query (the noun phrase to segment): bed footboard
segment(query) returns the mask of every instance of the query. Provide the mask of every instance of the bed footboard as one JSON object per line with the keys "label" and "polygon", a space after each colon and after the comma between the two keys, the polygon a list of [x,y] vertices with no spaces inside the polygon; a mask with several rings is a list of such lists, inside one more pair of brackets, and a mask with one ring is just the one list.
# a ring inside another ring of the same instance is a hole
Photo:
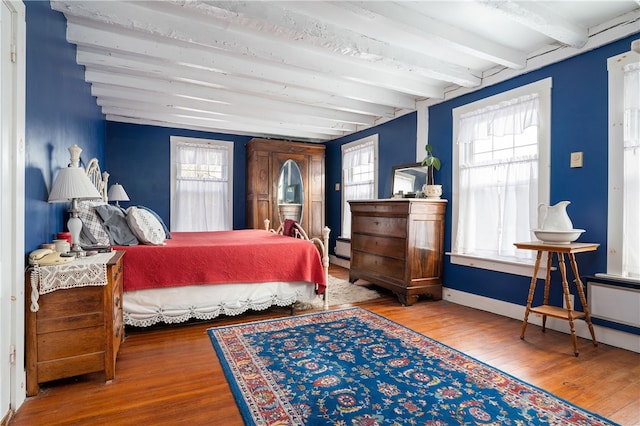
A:
{"label": "bed footboard", "polygon": [[[329,243],[330,227],[325,226],[322,231],[322,239],[317,237],[309,238],[307,234],[301,226],[296,221],[294,224],[294,237],[297,238],[309,241],[317,247],[320,253],[325,276],[326,286],[323,296],[323,301],[324,309],[328,311],[329,305],[328,295],[329,275],[328,271],[329,265]],[[271,228],[269,219],[264,219],[265,230],[282,235],[285,227],[281,224],[278,229],[275,230]]]}

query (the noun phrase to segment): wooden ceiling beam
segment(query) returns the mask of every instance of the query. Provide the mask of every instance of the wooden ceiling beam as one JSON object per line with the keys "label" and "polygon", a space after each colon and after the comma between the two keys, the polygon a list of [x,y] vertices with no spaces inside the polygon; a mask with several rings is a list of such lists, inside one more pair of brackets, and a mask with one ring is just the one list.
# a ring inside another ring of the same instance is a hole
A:
{"label": "wooden ceiling beam", "polygon": [[546,5],[538,1],[523,1],[505,0],[501,1],[487,0],[476,0],[482,4],[500,11],[505,14],[514,21],[569,46],[580,49],[588,42],[588,29],[576,25],[554,12],[551,5]]}
{"label": "wooden ceiling beam", "polygon": [[[99,83],[124,87],[143,89],[160,93],[171,93],[182,96],[229,104],[233,104],[246,107],[253,104],[256,108],[269,109],[290,108],[297,105],[301,113],[306,113],[311,116],[319,116],[330,119],[331,114],[328,109],[314,106],[277,101],[241,93],[190,84],[178,80],[149,78],[150,76],[140,76],[102,70],[86,69],[85,74],[85,80],[90,83]],[[363,103],[362,107],[371,110],[366,114],[375,117],[393,115],[393,110],[382,106]],[[353,116],[344,113],[343,120],[347,122],[352,118],[356,118],[365,113],[361,111],[346,111],[346,113],[354,113],[359,115]]]}
{"label": "wooden ceiling beam", "polygon": [[[426,78],[414,72],[381,67],[368,61],[359,60],[308,45],[298,40],[283,39],[282,34],[271,32],[250,34],[243,28],[216,21],[212,18],[204,20],[189,16],[189,25],[184,25],[184,9],[167,2],[134,2],[130,3],[108,2],[96,2],[88,9],[84,3],[72,2],[53,2],[53,7],[64,12],[68,19],[93,21],[101,24],[135,31],[139,38],[149,37],[157,40],[161,38],[167,43],[187,43],[201,49],[210,48],[212,52],[223,52],[247,59],[272,62],[280,65],[309,70],[339,80],[350,80],[415,96],[428,97],[444,97],[443,84]],[[288,45],[287,49],[282,49],[282,45]]]}
{"label": "wooden ceiling beam", "polygon": [[338,79],[312,71],[269,62],[262,62],[205,47],[189,46],[182,43],[168,43],[160,39],[139,38],[125,31],[115,32],[102,28],[90,27],[76,21],[67,21],[67,40],[79,46],[89,46],[155,58],[181,65],[187,67],[198,68],[206,72],[215,72],[239,75],[312,89],[352,99],[399,108],[415,108],[415,101],[411,96],[371,85]]}
{"label": "wooden ceiling beam", "polygon": [[[325,113],[323,118],[359,124],[373,124],[373,115],[393,113],[391,107],[386,112],[376,108],[372,109],[369,115],[354,113],[349,111],[366,111],[372,104],[334,96],[326,93],[265,81],[256,80],[240,76],[228,75],[181,67],[151,58],[134,57],[116,52],[98,51],[80,46],[77,50],[77,62],[92,70],[107,69],[113,72],[135,75],[148,75],[154,78],[178,81],[199,86],[230,92],[237,91],[243,94],[274,101],[272,105],[292,113],[301,111],[297,104],[336,111],[331,114]],[[286,106],[293,103],[291,107]]]}
{"label": "wooden ceiling beam", "polygon": [[196,99],[132,88],[126,88],[95,83],[91,89],[92,95],[97,97],[98,105],[107,105],[101,101],[107,101],[111,105],[118,103],[123,107],[127,102],[136,103],[150,103],[180,109],[185,113],[190,110],[204,112],[213,117],[218,116],[224,120],[232,119],[240,122],[243,116],[254,120],[268,120],[272,122],[289,122],[294,123],[299,127],[303,126],[309,129],[324,129],[342,132],[353,132],[358,128],[356,124],[342,122],[309,116],[305,114],[286,112],[276,109],[257,109],[231,104],[214,103],[200,99]]}

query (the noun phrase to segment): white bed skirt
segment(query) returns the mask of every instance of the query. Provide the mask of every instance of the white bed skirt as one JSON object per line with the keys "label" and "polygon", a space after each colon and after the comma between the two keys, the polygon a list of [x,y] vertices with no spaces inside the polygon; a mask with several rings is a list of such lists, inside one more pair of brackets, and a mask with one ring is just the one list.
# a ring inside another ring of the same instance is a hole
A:
{"label": "white bed skirt", "polygon": [[190,319],[210,320],[222,314],[231,316],[241,314],[249,310],[263,310],[273,306],[288,306],[297,301],[306,302],[313,302],[316,298],[315,284],[304,282],[270,282],[266,283],[245,283],[185,286],[157,289],[150,289],[130,291],[125,292],[123,298],[123,309],[124,323],[131,326],[146,327],[162,322],[169,324],[184,322]]}

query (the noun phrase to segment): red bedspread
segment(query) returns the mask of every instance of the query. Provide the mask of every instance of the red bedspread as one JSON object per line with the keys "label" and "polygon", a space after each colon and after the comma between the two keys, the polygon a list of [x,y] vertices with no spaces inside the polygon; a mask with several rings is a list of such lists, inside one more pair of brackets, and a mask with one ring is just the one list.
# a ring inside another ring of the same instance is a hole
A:
{"label": "red bedspread", "polygon": [[304,281],[318,284],[320,292],[324,291],[326,284],[320,255],[315,245],[310,242],[261,230],[236,230],[212,232],[172,232],[172,237],[162,246],[141,245],[135,246],[117,246],[113,249],[126,251],[123,261],[124,267],[124,291],[132,290],[202,284],[264,282],[273,281]]}

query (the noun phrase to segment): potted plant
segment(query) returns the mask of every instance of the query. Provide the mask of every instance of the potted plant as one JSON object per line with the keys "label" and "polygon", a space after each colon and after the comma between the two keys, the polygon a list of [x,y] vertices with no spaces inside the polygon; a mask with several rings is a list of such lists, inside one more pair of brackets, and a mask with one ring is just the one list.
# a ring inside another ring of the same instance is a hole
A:
{"label": "potted plant", "polygon": [[427,183],[423,187],[423,192],[427,198],[439,199],[442,194],[442,185],[436,185],[434,177],[434,169],[440,171],[441,163],[439,158],[433,155],[433,147],[428,144],[425,147],[426,153],[427,153],[421,164],[428,167],[427,178]]}

